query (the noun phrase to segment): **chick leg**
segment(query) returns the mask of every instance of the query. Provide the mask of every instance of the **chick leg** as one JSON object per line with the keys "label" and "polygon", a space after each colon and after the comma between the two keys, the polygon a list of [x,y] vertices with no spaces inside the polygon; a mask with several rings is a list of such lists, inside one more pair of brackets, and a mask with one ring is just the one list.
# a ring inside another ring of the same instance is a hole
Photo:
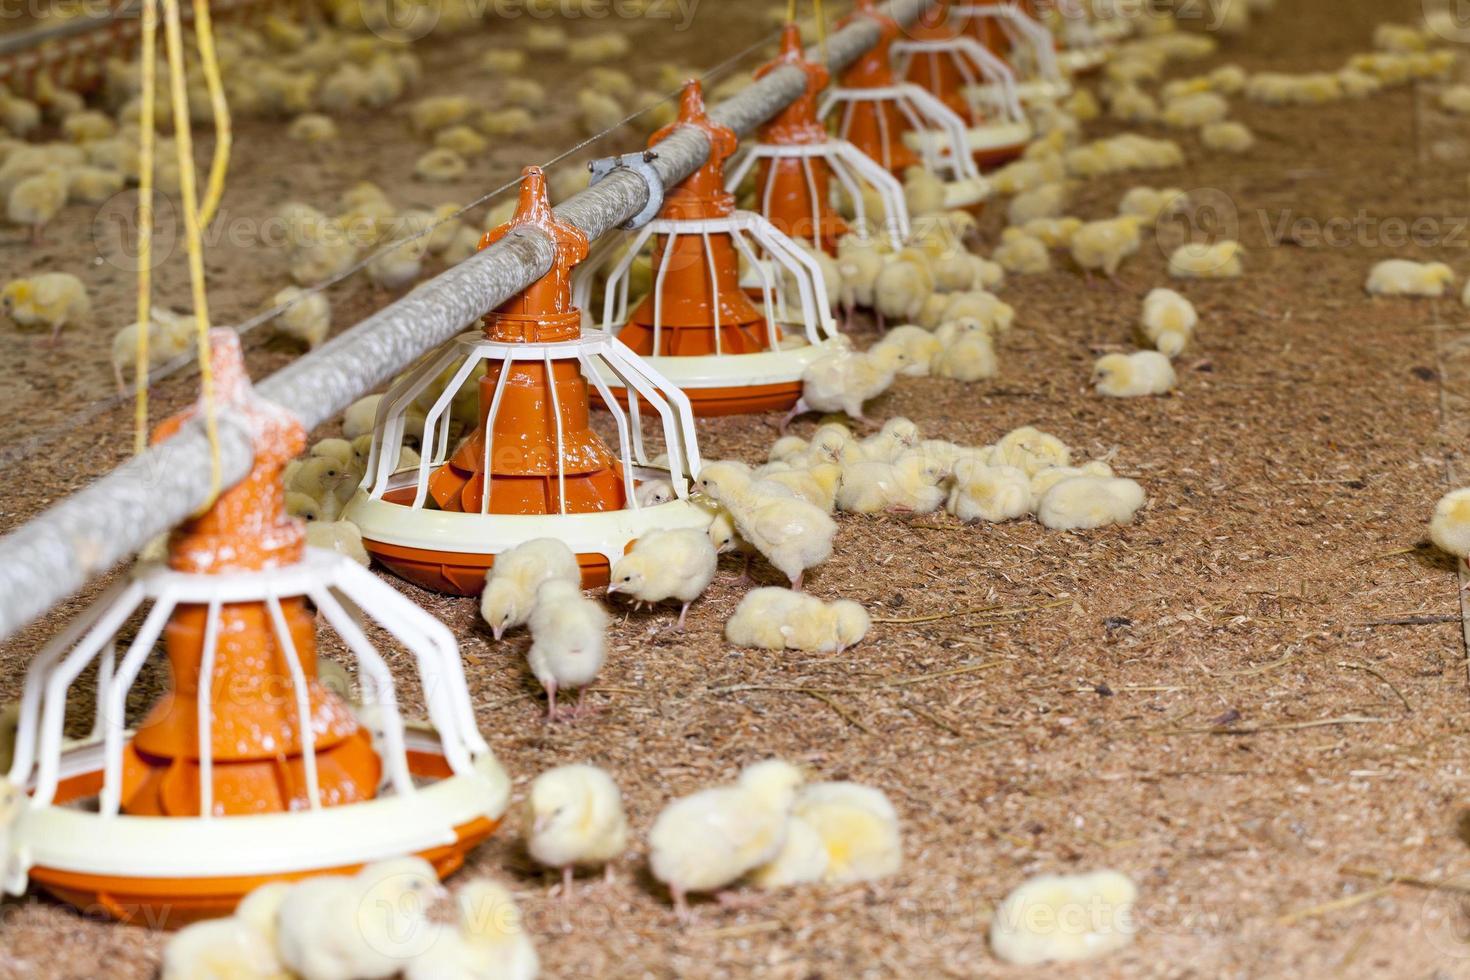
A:
{"label": "chick leg", "polygon": [[747,552],[743,554],[743,564],[741,573],[739,577],[736,581],[736,585],[743,587],[753,584],[754,580],[750,573],[752,561],[751,553]]}
{"label": "chick leg", "polygon": [[680,924],[687,926],[691,920],[690,910],[685,895],[684,890],[676,886],[670,885],[669,889],[674,904],[676,917]]}
{"label": "chick leg", "polygon": [[679,632],[683,632],[685,629],[686,614],[690,604],[689,602],[683,602],[675,629]]}
{"label": "chick leg", "polygon": [[124,381],[124,377],[120,365],[114,363],[113,367],[117,389],[117,393],[121,396],[126,394],[127,389]]}
{"label": "chick leg", "polygon": [[563,881],[562,898],[564,903],[570,903],[572,898],[574,874],[572,865],[569,864],[563,867],[562,872]]}
{"label": "chick leg", "polygon": [[791,578],[791,587],[793,591],[799,592],[803,591],[804,568]]}
{"label": "chick leg", "polygon": [[551,680],[544,685],[548,696],[548,710],[546,720],[549,723],[554,722],[557,717],[556,699],[557,685],[555,681]]}
{"label": "chick leg", "polygon": [[802,414],[808,411],[803,399],[800,397],[796,403],[787,414],[783,417],[779,427],[779,431],[781,435],[785,435],[792,421]]}

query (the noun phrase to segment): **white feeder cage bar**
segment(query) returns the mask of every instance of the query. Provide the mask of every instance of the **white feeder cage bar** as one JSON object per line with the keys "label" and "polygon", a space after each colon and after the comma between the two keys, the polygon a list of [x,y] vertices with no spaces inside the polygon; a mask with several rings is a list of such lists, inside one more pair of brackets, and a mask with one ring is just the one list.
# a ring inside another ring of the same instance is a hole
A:
{"label": "white feeder cage bar", "polygon": [[[953,16],[996,21],[1009,43],[1014,67],[1011,74],[1020,78],[1015,87],[1015,95],[1023,103],[1060,100],[1071,94],[1072,85],[1058,58],[1054,39],[1050,31],[1017,7],[1009,5],[992,6],[962,6],[952,8]],[[963,91],[966,97],[974,104],[994,104],[999,95],[993,80],[966,86]],[[984,48],[973,38],[964,38],[979,47]]]}
{"label": "white feeder cage bar", "polygon": [[[946,173],[956,180],[972,180],[979,177],[979,170],[969,151],[969,128],[963,119],[939,99],[920,86],[909,82],[894,85],[864,88],[832,88],[826,92],[819,106],[818,117],[824,120],[840,105],[842,109],[837,125],[838,138],[847,139],[856,108],[865,103],[886,103],[892,105],[908,125],[909,131],[922,134],[917,141],[923,167],[933,173]],[[877,161],[887,170],[893,170],[893,164],[887,148],[891,145],[887,114],[880,111],[874,114],[879,127],[884,158]]]}
{"label": "white feeder cage bar", "polygon": [[[1019,86],[1012,67],[973,38],[960,35],[946,40],[908,40],[895,42],[893,48],[897,73],[905,73],[913,57],[950,58],[963,82],[962,94],[987,118],[987,122],[965,129],[965,144],[972,154],[1022,145],[1032,137],[1033,128],[1023,106]],[[931,130],[915,130],[904,135],[905,142],[923,154],[936,152],[948,156],[950,143]]]}

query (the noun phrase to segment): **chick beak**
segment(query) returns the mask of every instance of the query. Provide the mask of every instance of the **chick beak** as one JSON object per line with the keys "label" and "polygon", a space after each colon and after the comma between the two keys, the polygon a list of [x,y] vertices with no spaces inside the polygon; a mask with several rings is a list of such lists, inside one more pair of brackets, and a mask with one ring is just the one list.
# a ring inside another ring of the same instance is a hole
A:
{"label": "chick beak", "polygon": [[492,632],[495,640],[500,642],[504,631],[504,626],[501,624],[492,625]]}
{"label": "chick beak", "polygon": [[532,830],[532,835],[539,835],[545,832],[549,826],[550,822],[550,815],[542,814],[535,817],[533,821]]}
{"label": "chick beak", "polygon": [[611,595],[619,591],[618,585],[614,582],[610,582],[606,587],[606,594]]}

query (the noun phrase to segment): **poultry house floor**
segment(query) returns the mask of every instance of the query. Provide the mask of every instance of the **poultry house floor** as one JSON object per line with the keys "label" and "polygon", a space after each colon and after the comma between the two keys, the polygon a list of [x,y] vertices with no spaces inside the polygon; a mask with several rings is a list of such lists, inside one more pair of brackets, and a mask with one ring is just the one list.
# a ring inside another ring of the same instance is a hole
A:
{"label": "poultry house floor", "polygon": [[[861,600],[878,619],[866,641],[838,657],[739,651],[722,642],[722,626],[741,596],[729,565],[677,635],[668,612],[619,613],[591,717],[547,727],[540,693],[524,667],[525,634],[494,643],[472,603],[398,587],[445,620],[459,637],[481,727],[518,785],[554,764],[590,760],[617,776],[638,834],[610,886],[588,878],[567,910],[506,829],[478,851],[464,874],[495,873],[511,881],[551,977],[954,977],[1022,975],[993,958],[985,938],[992,909],[1030,874],[1119,868],[1140,885],[1139,937],[1121,953],[1047,976],[1450,976],[1470,974],[1470,808],[1466,808],[1469,680],[1457,569],[1424,541],[1432,503],[1470,469],[1470,317],[1456,301],[1370,301],[1361,288],[1370,264],[1389,255],[1445,261],[1469,275],[1465,161],[1470,122],[1438,114],[1428,83],[1322,107],[1271,108],[1232,98],[1232,114],[1257,132],[1258,147],[1242,158],[1209,153],[1187,131],[1185,169],[1086,182],[1072,213],[1102,218],[1131,185],[1177,186],[1214,203],[1248,249],[1244,279],[1185,284],[1203,319],[1173,397],[1108,402],[1085,386],[1096,353],[1128,346],[1141,295],[1166,281],[1164,253],[1149,239],[1115,282],[1086,280],[1059,255],[1052,273],[1009,279],[1002,294],[1019,312],[993,383],[902,379],[871,413],[912,417],[928,435],[979,445],[1030,422],[1143,482],[1150,500],[1136,524],[1085,533],[1049,533],[1033,521],[966,527],[944,514],[911,519],[841,516],[835,557],[809,579],[815,594]],[[906,863],[897,877],[867,886],[791,890],[744,909],[699,902],[694,925],[681,930],[644,863],[643,833],[663,803],[771,754],[885,789],[902,815]],[[86,412],[80,406],[110,393],[109,329],[124,322],[130,275],[119,268],[92,335],[70,330],[54,351],[9,328],[0,337],[8,441],[20,448],[0,477],[0,527],[12,527],[120,461],[129,449],[129,406]],[[0,905],[0,977],[146,977],[156,968],[162,936],[98,921],[36,895]],[[1251,70],[1332,70],[1369,45],[1375,20],[1415,18],[1419,3],[1287,0],[1207,61],[1171,66],[1175,75],[1234,61]],[[263,139],[267,124],[248,123],[233,179],[239,213],[407,169],[419,147],[383,137],[368,154],[330,159]],[[246,314],[285,279],[274,252],[224,245],[212,259],[220,319]],[[89,219],[67,215],[40,251],[0,250],[6,274],[93,260]],[[757,459],[775,436],[775,418],[701,422],[704,455]],[[458,193],[505,182],[519,165],[574,142],[573,125],[561,119],[536,135],[545,145],[503,145]],[[30,655],[95,588],[0,647],[0,698],[13,698]],[[741,20],[730,6],[709,4],[668,54],[707,62],[698,39]],[[454,63],[480,48],[475,38],[433,48],[426,90],[451,90]],[[339,330],[385,298],[351,285],[335,296]],[[251,367],[263,375],[295,353],[281,344],[251,341]],[[183,404],[195,382],[184,375],[159,385],[157,413]],[[1349,230],[1326,245],[1315,233],[1332,219]],[[983,222],[989,244],[1002,226],[998,207]]]}

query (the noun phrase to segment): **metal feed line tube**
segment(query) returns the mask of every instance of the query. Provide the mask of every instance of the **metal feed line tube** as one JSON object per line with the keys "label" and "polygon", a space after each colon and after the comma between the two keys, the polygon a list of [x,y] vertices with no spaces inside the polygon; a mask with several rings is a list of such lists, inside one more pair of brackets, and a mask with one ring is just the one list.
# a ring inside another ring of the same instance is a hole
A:
{"label": "metal feed line tube", "polygon": [[[207,502],[211,456],[200,425],[193,423],[162,444],[133,459],[0,538],[0,639],[8,636],[197,511]],[[295,414],[309,430],[338,415],[354,400],[384,384],[422,354],[441,345],[546,273],[551,265],[550,243],[539,232],[522,230],[448,270],[258,384],[259,393]],[[555,208],[594,240],[638,213],[648,201],[648,186],[633,171],[619,170]],[[806,87],[803,72],[788,66],[772,73],[711,110],[713,119],[745,136],[794,100]],[[685,178],[706,161],[710,147],[704,134],[683,128],[658,144],[653,166],[668,187]],[[252,449],[243,421],[222,406],[219,421],[223,480],[226,487],[243,478],[252,466]],[[864,20],[834,33],[827,41],[828,65],[838,72],[878,41],[878,30]],[[885,9],[903,24],[911,23],[935,0],[891,0]]]}

